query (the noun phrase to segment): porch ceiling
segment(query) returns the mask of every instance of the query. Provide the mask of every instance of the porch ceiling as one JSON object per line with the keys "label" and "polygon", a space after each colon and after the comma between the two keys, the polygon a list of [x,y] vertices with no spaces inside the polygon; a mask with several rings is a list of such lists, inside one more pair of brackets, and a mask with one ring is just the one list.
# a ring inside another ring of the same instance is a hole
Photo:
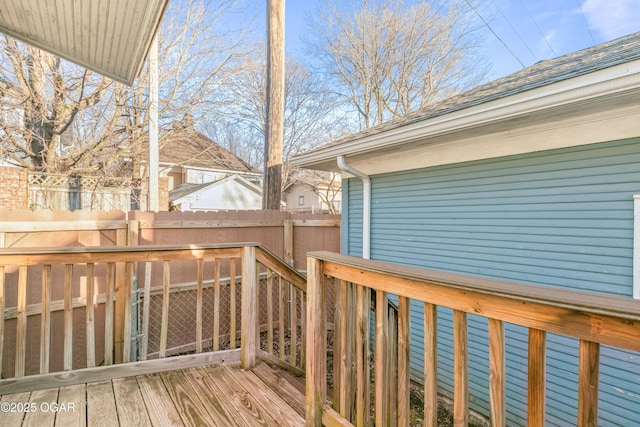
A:
{"label": "porch ceiling", "polygon": [[168,4],[168,0],[9,0],[3,0],[0,10],[0,32],[8,35],[59,56],[125,84],[131,84],[141,69],[154,36]]}

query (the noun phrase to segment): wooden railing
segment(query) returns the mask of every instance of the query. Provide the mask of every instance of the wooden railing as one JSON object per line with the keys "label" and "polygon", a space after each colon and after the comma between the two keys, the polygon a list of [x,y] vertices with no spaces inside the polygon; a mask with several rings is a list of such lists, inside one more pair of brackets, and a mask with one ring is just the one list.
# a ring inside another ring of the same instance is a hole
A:
{"label": "wooden railing", "polygon": [[[304,368],[304,345],[297,345],[297,341],[305,342],[304,316],[306,300],[306,278],[256,242],[218,245],[196,245],[0,250],[0,334],[0,375],[0,393],[37,388],[38,381],[45,386],[55,371],[73,371],[79,369],[96,373],[96,367],[163,358],[179,354],[215,354],[226,351],[220,360],[239,360],[246,369],[254,366],[257,356],[272,354],[299,369]],[[58,369],[50,367],[53,347],[59,350],[63,360]],[[151,330],[158,332],[153,351],[149,351]],[[33,354],[39,354],[39,363],[33,363]],[[274,347],[274,333],[278,334],[278,342]],[[194,282],[184,282],[187,277],[195,278]],[[102,378],[106,375],[101,371],[95,378]],[[265,337],[260,345],[260,333]]]}
{"label": "wooden railing", "polygon": [[[409,352],[411,328],[422,328],[424,337],[424,425],[437,426],[437,379],[436,332],[438,306],[453,309],[454,375],[453,425],[467,426],[469,418],[469,382],[467,313],[488,318],[490,420],[493,427],[506,425],[505,329],[504,322],[528,327],[529,332],[528,355],[528,392],[527,425],[543,427],[545,415],[545,390],[546,332],[579,338],[578,377],[578,426],[595,425],[597,421],[600,344],[640,352],[640,300],[512,283],[401,266],[319,251],[308,255],[307,312],[307,425],[369,425],[372,412],[376,426],[409,425]],[[334,340],[340,342],[339,353],[334,355],[334,386],[338,389],[331,407],[327,402],[326,299],[328,278],[337,283],[340,295],[336,310],[341,311],[340,324],[334,327]],[[388,327],[388,311],[383,308],[390,293],[398,298],[398,328],[397,347],[389,348]],[[374,316],[373,367],[374,409],[370,408],[369,392],[371,343],[369,339],[370,319],[370,294],[374,289],[378,305]],[[424,316],[423,325],[410,325],[409,300],[422,304]],[[390,354],[397,354],[397,367],[390,366]],[[397,381],[389,381],[397,371]]]}

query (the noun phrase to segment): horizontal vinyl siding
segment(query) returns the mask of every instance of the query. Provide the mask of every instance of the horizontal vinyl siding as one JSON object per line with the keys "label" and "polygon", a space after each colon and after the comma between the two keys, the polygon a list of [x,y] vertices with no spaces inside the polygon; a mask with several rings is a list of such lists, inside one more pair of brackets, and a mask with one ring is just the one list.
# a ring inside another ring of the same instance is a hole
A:
{"label": "horizontal vinyl siding", "polygon": [[[372,176],[372,259],[440,270],[527,283],[627,296],[632,296],[633,196],[640,193],[640,140],[635,139],[487,160]],[[640,425],[640,364],[637,354],[619,350],[602,348],[599,422],[603,425]],[[552,425],[574,425],[577,417],[577,341],[564,337],[548,335],[547,424]],[[510,424],[526,425],[526,329],[507,324],[508,420]],[[470,316],[470,397],[475,409],[487,413],[489,408],[486,345],[486,319]],[[346,209],[349,230],[344,230],[345,248],[348,254],[360,256],[362,248],[362,183],[356,179],[349,179]],[[439,378],[441,393],[452,394],[452,370],[451,311],[441,309],[439,316]],[[422,335],[415,327],[412,339],[412,368],[415,375],[422,376]],[[412,324],[419,325],[423,321],[421,304],[412,304]]]}

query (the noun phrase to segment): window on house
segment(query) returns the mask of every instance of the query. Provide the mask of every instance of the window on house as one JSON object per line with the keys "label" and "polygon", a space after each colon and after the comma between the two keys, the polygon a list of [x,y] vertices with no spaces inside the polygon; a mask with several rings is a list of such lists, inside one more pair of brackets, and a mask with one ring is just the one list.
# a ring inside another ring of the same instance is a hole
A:
{"label": "window on house", "polygon": [[299,206],[304,206],[304,196],[299,196],[298,202]]}

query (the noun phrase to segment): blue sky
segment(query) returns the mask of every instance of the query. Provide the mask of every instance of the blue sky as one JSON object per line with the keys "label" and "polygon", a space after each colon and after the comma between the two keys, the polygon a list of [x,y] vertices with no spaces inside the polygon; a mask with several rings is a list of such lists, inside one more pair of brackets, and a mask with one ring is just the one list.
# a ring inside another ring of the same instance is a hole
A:
{"label": "blue sky", "polygon": [[[487,58],[492,67],[488,79],[492,80],[522,69],[521,61],[526,67],[538,61],[559,56],[626,35],[640,30],[640,0],[483,0],[482,16],[490,25],[502,42],[487,28],[483,27],[484,46],[481,53]],[[304,58],[304,48],[302,37],[306,29],[305,14],[313,13],[317,8],[318,0],[287,0],[286,5],[286,35],[287,53]],[[265,1],[259,1],[258,14],[264,17]],[[341,0],[346,2],[359,0]]]}

